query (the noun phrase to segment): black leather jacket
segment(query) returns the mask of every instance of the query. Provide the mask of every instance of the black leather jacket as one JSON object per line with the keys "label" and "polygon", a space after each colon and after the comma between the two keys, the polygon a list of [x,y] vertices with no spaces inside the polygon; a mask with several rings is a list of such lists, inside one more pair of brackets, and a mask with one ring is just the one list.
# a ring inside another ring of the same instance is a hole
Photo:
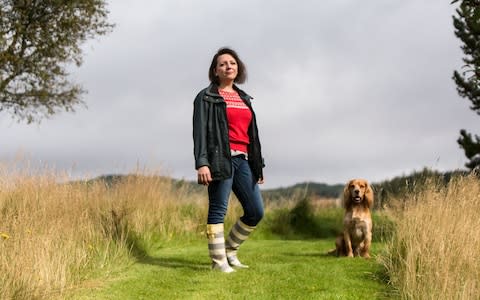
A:
{"label": "black leather jacket", "polygon": [[[232,170],[231,159],[226,111],[226,104],[223,98],[218,92],[218,86],[212,84],[199,92],[194,101],[193,128],[195,167],[197,169],[203,166],[208,166],[213,180],[223,180],[231,177]],[[252,120],[248,130],[250,143],[248,146],[248,160],[252,174],[255,180],[263,179],[263,169],[264,165],[258,133],[256,118],[249,100],[253,98],[234,85],[234,88],[238,93],[241,98],[250,109],[252,113]]]}

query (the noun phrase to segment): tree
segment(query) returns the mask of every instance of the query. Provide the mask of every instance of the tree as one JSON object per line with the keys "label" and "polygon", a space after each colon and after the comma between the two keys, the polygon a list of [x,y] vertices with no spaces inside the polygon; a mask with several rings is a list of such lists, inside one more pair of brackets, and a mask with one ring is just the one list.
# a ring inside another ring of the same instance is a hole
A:
{"label": "tree", "polygon": [[[463,62],[465,63],[463,72],[454,71],[453,78],[456,84],[458,92],[460,96],[468,99],[471,103],[471,109],[480,115],[480,0],[453,0],[452,4],[460,1],[459,7],[456,10],[458,16],[453,16],[453,22],[455,30],[455,35],[464,43],[461,47],[465,55]],[[461,148],[465,151],[465,155],[470,160],[465,164],[470,170],[480,167],[480,137],[476,135],[474,137],[463,128],[460,132],[460,136],[457,141]]]}
{"label": "tree", "polygon": [[7,112],[20,121],[35,122],[61,111],[74,111],[74,107],[84,103],[81,99],[81,95],[85,92],[80,86],[69,81],[67,67],[74,64],[78,67],[82,64],[82,51],[80,47],[83,42],[98,35],[104,35],[112,30],[113,24],[108,23],[107,18],[108,11],[104,0],[0,0],[0,112]]}

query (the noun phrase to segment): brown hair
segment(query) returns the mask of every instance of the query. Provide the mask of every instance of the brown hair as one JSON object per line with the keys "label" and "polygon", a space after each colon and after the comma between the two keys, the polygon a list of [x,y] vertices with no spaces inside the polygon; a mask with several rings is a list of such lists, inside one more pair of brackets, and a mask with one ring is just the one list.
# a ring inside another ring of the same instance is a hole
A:
{"label": "brown hair", "polygon": [[234,58],[237,63],[238,68],[237,72],[238,72],[234,82],[240,84],[245,82],[247,78],[247,74],[245,65],[234,50],[226,47],[224,47],[219,49],[212,59],[208,74],[210,81],[218,85],[220,83],[218,78],[215,74],[215,70],[217,63],[218,57],[224,54],[229,54]]}

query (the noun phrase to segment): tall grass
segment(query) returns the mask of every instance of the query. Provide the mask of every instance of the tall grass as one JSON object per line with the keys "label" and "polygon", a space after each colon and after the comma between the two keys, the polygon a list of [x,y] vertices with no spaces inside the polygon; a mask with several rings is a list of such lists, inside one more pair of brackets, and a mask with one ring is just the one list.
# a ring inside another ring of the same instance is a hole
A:
{"label": "tall grass", "polygon": [[[102,181],[72,182],[65,176],[56,174],[52,171],[12,171],[10,167],[0,166],[0,299],[44,299],[61,298],[63,294],[83,281],[100,275],[105,276],[117,266],[125,266],[134,261],[139,255],[146,255],[155,241],[167,241],[178,237],[187,238],[203,235],[207,207],[205,197],[192,195],[186,187],[174,183],[168,178],[154,175],[142,174],[132,175],[110,185]],[[227,219],[233,223],[235,211],[231,211]]]}
{"label": "tall grass", "polygon": [[398,198],[396,203],[402,203],[395,218],[396,226],[394,237],[388,245],[383,261],[388,271],[391,282],[397,289],[402,299],[480,299],[480,215],[480,180],[473,175],[455,177],[447,184],[439,180],[429,179],[425,185],[416,187],[412,193],[404,198]]}
{"label": "tall grass", "polygon": [[[193,191],[188,184],[183,184],[153,172],[136,172],[132,175],[119,177],[112,180],[73,181],[67,176],[48,169],[31,169],[25,164],[18,169],[0,164],[0,283],[0,299],[49,299],[60,298],[68,292],[86,281],[105,276],[132,263],[137,259],[148,255],[163,244],[172,241],[204,238],[208,205],[206,189]],[[299,239],[312,233],[302,231],[302,223],[319,225],[309,229],[330,234],[337,226],[339,210],[325,212],[330,214],[328,223],[316,213],[322,209],[318,203],[311,206],[293,199],[287,199],[283,202],[273,202],[266,199],[266,217],[256,237],[272,237],[271,228],[279,229],[273,236]],[[233,195],[225,221],[228,230],[243,211]],[[287,213],[287,219],[282,218]],[[329,202],[332,207],[336,204]]]}

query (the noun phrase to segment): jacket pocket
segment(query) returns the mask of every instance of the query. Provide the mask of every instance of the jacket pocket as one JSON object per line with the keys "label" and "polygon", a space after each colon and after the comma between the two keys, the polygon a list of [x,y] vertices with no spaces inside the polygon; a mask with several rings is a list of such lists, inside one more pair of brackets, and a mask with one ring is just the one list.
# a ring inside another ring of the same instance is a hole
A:
{"label": "jacket pocket", "polygon": [[212,177],[217,177],[221,171],[221,158],[220,151],[218,146],[213,146],[215,147],[211,147],[208,151],[209,155],[210,169]]}

